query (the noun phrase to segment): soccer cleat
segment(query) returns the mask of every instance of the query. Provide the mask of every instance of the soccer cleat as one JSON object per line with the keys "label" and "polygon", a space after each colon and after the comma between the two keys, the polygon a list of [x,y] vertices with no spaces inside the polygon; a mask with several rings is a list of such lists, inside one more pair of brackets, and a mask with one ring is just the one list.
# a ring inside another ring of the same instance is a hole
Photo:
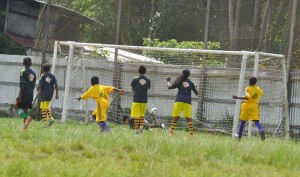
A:
{"label": "soccer cleat", "polygon": [[26,129],[31,121],[31,117],[29,115],[25,121],[23,129]]}
{"label": "soccer cleat", "polygon": [[48,128],[48,125],[47,124],[43,124],[42,127],[43,128]]}
{"label": "soccer cleat", "polygon": [[47,127],[49,127],[54,123],[54,119],[52,119],[48,121]]}
{"label": "soccer cleat", "polygon": [[235,134],[234,136],[240,143],[241,140],[242,139],[238,137],[238,134]]}
{"label": "soccer cleat", "polygon": [[263,131],[260,132],[261,138],[261,140],[264,141],[265,139],[265,132]]}
{"label": "soccer cleat", "polygon": [[169,137],[173,137],[174,135],[173,131],[170,131],[169,133]]}
{"label": "soccer cleat", "polygon": [[99,122],[98,124],[100,128],[100,132],[103,133],[109,133],[110,132],[110,128],[107,126],[105,122]]}

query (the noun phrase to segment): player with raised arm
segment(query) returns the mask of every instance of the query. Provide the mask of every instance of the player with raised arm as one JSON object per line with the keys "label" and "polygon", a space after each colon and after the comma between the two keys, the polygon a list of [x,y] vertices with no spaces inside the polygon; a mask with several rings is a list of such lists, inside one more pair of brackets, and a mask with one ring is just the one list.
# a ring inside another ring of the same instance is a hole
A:
{"label": "player with raised arm", "polygon": [[133,78],[131,85],[133,93],[133,99],[131,111],[131,116],[134,120],[134,126],[135,132],[136,134],[141,133],[141,129],[139,128],[143,127],[144,123],[144,119],[145,111],[147,106],[148,98],[148,91],[150,88],[151,82],[149,78],[145,76],[146,72],[146,67],[142,65],[142,66],[139,67],[138,72],[139,72],[139,76]]}
{"label": "player with raised arm", "polygon": [[259,106],[258,104],[260,100],[264,93],[262,89],[257,86],[256,85],[257,81],[257,77],[251,77],[249,80],[249,85],[245,90],[246,95],[243,97],[241,97],[233,95],[233,99],[241,99],[245,102],[241,105],[240,120],[238,135],[236,136],[239,142],[241,140],[244,127],[245,123],[250,120],[254,122],[257,127],[259,131],[261,136],[261,140],[264,141],[265,139],[265,133],[262,126],[259,121],[260,119],[259,114],[260,114],[259,110]]}
{"label": "player with raised arm", "polygon": [[100,130],[100,132],[110,132],[110,130],[106,123],[107,117],[107,111],[109,107],[109,93],[110,93],[114,91],[120,92],[121,94],[125,92],[123,89],[120,89],[110,86],[99,85],[99,79],[96,75],[91,78],[91,84],[92,86],[84,93],[78,98],[76,98],[79,102],[82,98],[84,100],[90,98],[94,99],[96,102],[96,108],[94,112],[96,116],[96,121],[99,126]]}
{"label": "player with raised arm", "polygon": [[[40,97],[41,101],[40,104],[40,108],[42,111],[43,125],[41,125],[45,128],[51,126],[54,121],[54,119],[50,110],[49,109],[50,103],[52,99],[55,87],[56,93],[55,99],[57,99],[59,98],[58,93],[58,86],[57,81],[54,75],[50,73],[50,66],[48,63],[44,63],[42,69],[43,67],[43,73],[41,76],[37,90],[38,91],[40,92]],[[48,117],[48,124],[47,122],[47,115]]]}
{"label": "player with raised arm", "polygon": [[192,118],[192,105],[191,100],[192,102],[191,91],[192,91],[197,95],[198,95],[198,91],[195,86],[193,82],[189,79],[188,79],[190,75],[190,71],[189,69],[185,69],[179,77],[171,84],[170,83],[170,77],[167,78],[168,85],[168,89],[178,89],[178,91],[172,112],[172,117],[171,130],[169,134],[170,137],[173,137],[175,129],[176,129],[177,123],[180,117],[182,112],[186,120],[189,129],[189,133],[192,138],[193,136],[193,131],[194,133]]}
{"label": "player with raised arm", "polygon": [[14,106],[18,113],[19,117],[23,118],[24,120],[24,125],[23,129],[26,129],[31,121],[31,118],[28,114],[28,109],[32,109],[33,93],[35,86],[36,80],[36,76],[35,72],[29,67],[32,65],[31,60],[31,58],[27,57],[23,59],[23,64],[25,67],[25,69],[21,70],[20,75],[20,90]]}

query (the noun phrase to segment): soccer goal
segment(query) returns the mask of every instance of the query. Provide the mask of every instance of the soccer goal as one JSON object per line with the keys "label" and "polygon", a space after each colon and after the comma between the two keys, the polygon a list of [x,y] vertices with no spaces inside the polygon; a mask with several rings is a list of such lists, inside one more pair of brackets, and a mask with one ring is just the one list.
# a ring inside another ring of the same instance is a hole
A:
{"label": "soccer goal", "polygon": [[[189,68],[191,72],[190,78],[195,84],[200,92],[198,96],[192,94],[193,118],[196,129],[200,131],[210,131],[227,133],[233,136],[236,132],[238,127],[239,116],[241,101],[232,99],[232,95],[237,95],[244,96],[244,91],[248,84],[249,77],[258,76],[258,81],[257,85],[263,89],[265,94],[262,98],[260,104],[260,113],[261,121],[267,133],[274,136],[288,136],[289,126],[286,79],[285,60],[284,55],[257,52],[237,51],[205,50],[151,47],[116,45],[70,42],[57,41],[55,47],[54,52],[53,67],[55,68],[56,54],[58,46],[67,46],[69,50],[67,62],[67,68],[65,76],[64,96],[62,110],[62,122],[72,117],[71,113],[78,111],[84,112],[87,116],[95,107],[93,101],[87,101],[84,103],[78,103],[74,98],[80,96],[90,85],[90,79],[93,75],[100,77],[100,84],[121,87],[127,91],[125,95],[113,94],[110,99],[111,105],[108,115],[110,120],[120,122],[122,114],[129,114],[132,101],[132,93],[130,85],[132,78],[138,75],[138,66],[145,65],[147,69],[146,75],[151,79],[151,88],[149,92],[148,110],[154,107],[158,107],[158,114],[155,116],[167,124],[172,120],[170,116],[177,92],[177,90],[168,90],[165,77],[170,76],[172,82],[181,74],[183,69]],[[245,132],[250,136],[258,132],[254,126],[252,134],[252,123],[250,122]],[[181,125],[185,126],[184,119]]]}

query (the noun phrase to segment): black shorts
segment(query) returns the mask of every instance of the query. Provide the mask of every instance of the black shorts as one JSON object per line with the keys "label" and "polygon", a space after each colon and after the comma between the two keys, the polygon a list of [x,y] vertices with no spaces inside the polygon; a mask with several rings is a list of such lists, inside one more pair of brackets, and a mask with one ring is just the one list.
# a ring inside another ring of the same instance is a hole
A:
{"label": "black shorts", "polygon": [[18,108],[27,109],[32,109],[32,102],[24,101],[23,101],[19,103]]}

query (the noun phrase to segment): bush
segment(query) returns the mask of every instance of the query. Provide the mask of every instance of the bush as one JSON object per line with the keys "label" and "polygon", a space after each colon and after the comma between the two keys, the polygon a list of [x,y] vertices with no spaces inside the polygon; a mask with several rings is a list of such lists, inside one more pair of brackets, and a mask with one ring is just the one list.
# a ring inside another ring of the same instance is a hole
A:
{"label": "bush", "polygon": [[19,55],[26,55],[26,48],[17,43],[12,40],[8,38],[7,37],[4,33],[0,33],[0,54],[4,54]]}

